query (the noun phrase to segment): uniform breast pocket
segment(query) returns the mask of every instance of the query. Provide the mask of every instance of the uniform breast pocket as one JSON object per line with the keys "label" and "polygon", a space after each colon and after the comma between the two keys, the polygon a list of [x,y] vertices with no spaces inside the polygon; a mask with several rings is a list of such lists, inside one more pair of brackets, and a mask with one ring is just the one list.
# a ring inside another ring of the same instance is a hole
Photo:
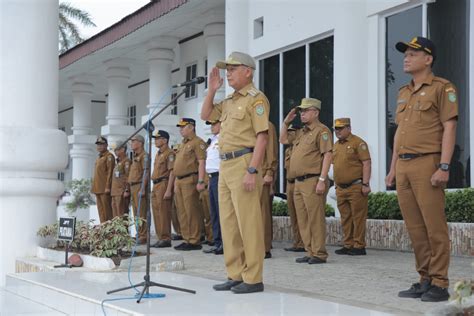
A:
{"label": "uniform breast pocket", "polygon": [[398,125],[400,121],[402,121],[406,114],[406,108],[407,104],[406,103],[402,103],[400,104],[399,104],[396,110],[396,115],[395,120]]}
{"label": "uniform breast pocket", "polygon": [[433,102],[429,101],[425,101],[423,102],[419,102],[415,105],[414,110],[414,121],[417,123],[426,123],[431,122],[436,119],[436,111]]}

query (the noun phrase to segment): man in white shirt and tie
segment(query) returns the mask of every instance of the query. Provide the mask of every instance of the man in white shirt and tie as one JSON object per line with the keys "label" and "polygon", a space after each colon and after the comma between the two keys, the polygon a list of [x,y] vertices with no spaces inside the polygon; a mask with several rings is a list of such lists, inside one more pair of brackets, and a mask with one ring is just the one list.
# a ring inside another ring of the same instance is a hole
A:
{"label": "man in white shirt and tie", "polygon": [[221,122],[217,120],[218,121],[206,121],[206,125],[211,125],[211,132],[213,135],[210,139],[209,145],[207,149],[206,168],[206,172],[209,177],[209,184],[208,184],[210,204],[210,208],[212,227],[214,239],[214,247],[203,251],[206,253],[213,253],[217,255],[223,254],[223,247],[221,233],[219,214],[218,195],[219,165],[220,166],[219,146],[218,142]]}

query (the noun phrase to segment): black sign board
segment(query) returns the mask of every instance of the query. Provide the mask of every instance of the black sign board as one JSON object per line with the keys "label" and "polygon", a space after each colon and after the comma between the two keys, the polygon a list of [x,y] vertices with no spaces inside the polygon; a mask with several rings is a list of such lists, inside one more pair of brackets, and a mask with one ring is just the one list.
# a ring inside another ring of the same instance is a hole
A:
{"label": "black sign board", "polygon": [[60,240],[72,242],[74,238],[75,232],[75,224],[76,218],[74,217],[62,217],[59,219],[58,236],[58,240]]}

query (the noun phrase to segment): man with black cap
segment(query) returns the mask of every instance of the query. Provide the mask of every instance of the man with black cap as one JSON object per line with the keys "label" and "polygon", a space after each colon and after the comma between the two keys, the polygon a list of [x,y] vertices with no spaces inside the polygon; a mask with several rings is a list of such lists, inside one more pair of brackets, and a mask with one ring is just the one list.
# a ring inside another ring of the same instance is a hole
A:
{"label": "man with black cap", "polygon": [[[295,259],[297,263],[320,264],[326,263],[328,255],[325,245],[326,237],[325,204],[329,188],[328,173],[332,158],[332,134],[328,127],[319,121],[319,116],[321,109],[321,101],[313,98],[304,98],[297,108],[300,112],[301,122],[305,125],[294,141],[290,163],[290,169],[294,172],[295,180],[294,199],[300,233],[308,256]],[[296,109],[292,109],[283,121],[280,134],[280,143],[289,145],[288,134],[288,127],[290,123],[296,116]]]}
{"label": "man with black cap", "polygon": [[131,160],[127,156],[127,145],[120,141],[116,143],[116,147],[114,151],[117,158],[117,162],[114,169],[112,181],[111,195],[112,199],[112,211],[113,217],[122,216],[126,213],[128,214],[129,207],[130,201],[129,195],[125,198],[124,193],[128,186],[127,182],[131,165]]}
{"label": "man with black cap", "polygon": [[134,214],[134,216],[139,216],[144,222],[139,226],[137,234],[138,234],[138,244],[145,244],[147,241],[147,224],[145,223],[147,216],[147,206],[146,204],[149,181],[147,171],[148,159],[150,159],[144,148],[145,138],[137,133],[131,140],[131,148],[134,153],[128,179],[128,188],[125,192],[125,196],[130,195]]}
{"label": "man with black cap", "polygon": [[98,210],[100,222],[102,223],[108,220],[112,219],[111,192],[112,179],[115,163],[115,159],[112,153],[107,150],[108,143],[105,137],[100,136],[95,143],[99,155],[95,162],[94,175],[92,181],[91,190],[96,196]]}
{"label": "man with black cap", "polygon": [[207,150],[206,167],[206,172],[209,178],[209,183],[208,187],[209,191],[210,209],[212,228],[214,243],[214,247],[208,250],[204,250],[205,253],[213,253],[217,255],[223,254],[223,249],[221,233],[218,198],[218,192],[219,170],[220,165],[219,148],[220,121],[216,120],[211,121],[206,121],[206,125],[211,125],[211,130],[212,136]]}
{"label": "man with black cap", "polygon": [[[202,120],[221,120],[221,128],[219,147],[221,160],[218,189],[219,193],[219,207],[224,249],[224,257],[228,279],[225,283],[214,285],[214,289],[218,291],[231,291],[237,294],[260,292],[264,291],[263,279],[264,241],[263,224],[260,201],[263,183],[261,166],[268,138],[268,128],[270,106],[267,97],[253,85],[253,78],[255,67],[255,60],[247,54],[240,52],[232,52],[226,60],[217,63],[210,73],[208,93],[204,101],[201,113]],[[223,84],[223,80],[220,76],[218,68],[225,69],[228,83],[235,91],[219,103],[214,104],[214,99],[216,92]]]}
{"label": "man with black cap", "polygon": [[436,49],[433,42],[423,37],[415,37],[409,42],[398,42],[395,47],[404,54],[404,71],[412,76],[411,82],[399,89],[395,122],[398,126],[394,139],[394,145],[390,171],[386,178],[386,185],[390,187],[395,181],[400,206],[410,237],[416,258],[416,268],[420,276],[419,282],[413,284],[409,289],[398,293],[399,297],[419,298],[423,301],[435,302],[449,300],[448,287],[448,270],[450,258],[450,243],[445,212],[445,198],[444,189],[449,178],[450,161],[454,150],[458,112],[457,89],[452,83],[445,79],[434,76],[431,69],[436,58]]}
{"label": "man with black cap", "polygon": [[334,124],[335,133],[338,140],[334,145],[333,152],[334,179],[336,186],[337,205],[341,215],[341,222],[344,238],[344,246],[334,252],[340,255],[366,255],[365,244],[366,221],[368,210],[368,195],[370,191],[371,161],[367,143],[359,137],[351,133],[351,123],[350,118],[337,118]]}
{"label": "man with black cap", "polygon": [[174,180],[174,176],[172,173],[175,157],[174,152],[169,148],[168,143],[170,138],[169,133],[163,130],[159,130],[152,136],[155,140],[155,146],[159,149],[155,156],[153,172],[151,178],[153,185],[151,200],[156,233],[158,240],[153,246],[158,248],[171,247],[171,214]]}
{"label": "man with black cap", "polygon": [[197,250],[202,249],[200,240],[202,224],[202,212],[199,197],[199,192],[205,189],[205,183],[204,178],[205,174],[206,144],[202,139],[195,135],[195,120],[191,118],[182,118],[177,125],[183,138],[182,142],[177,150],[174,166],[172,173],[176,177],[175,182],[175,194],[176,206],[182,235],[184,242],[174,248],[177,250]]}

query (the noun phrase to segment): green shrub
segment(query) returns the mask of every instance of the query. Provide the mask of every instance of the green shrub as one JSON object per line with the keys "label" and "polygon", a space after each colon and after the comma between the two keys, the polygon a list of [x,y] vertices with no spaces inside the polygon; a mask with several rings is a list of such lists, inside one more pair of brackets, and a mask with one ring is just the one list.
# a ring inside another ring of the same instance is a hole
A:
{"label": "green shrub", "polygon": [[[474,223],[474,188],[468,188],[466,189],[451,191],[446,191],[446,208],[445,206],[447,221],[450,222],[457,222]],[[368,200],[368,219],[386,219],[401,220],[403,219],[398,202],[397,196],[395,193],[380,192],[370,193]],[[286,201],[273,202],[273,216],[288,216]],[[326,206],[326,216],[334,216],[334,210],[328,203]]]}
{"label": "green shrub", "polygon": [[[126,252],[130,251],[135,239],[130,236],[128,232],[128,227],[136,223],[132,222],[127,215],[120,217],[116,217],[99,225],[91,225],[92,220],[88,223],[84,222],[77,222],[74,239],[71,244],[71,248],[73,252],[85,253],[100,257],[110,257],[121,256]],[[44,238],[51,237],[57,238],[58,222],[53,224],[44,226],[39,228],[37,235]],[[65,246],[66,242],[58,240],[56,245],[61,248]],[[145,221],[138,217],[138,224],[140,225]]]}
{"label": "green shrub", "polygon": [[66,185],[66,189],[69,191],[73,198],[73,200],[69,202],[65,205],[66,212],[70,215],[74,214],[77,210],[89,207],[92,204],[94,204],[94,201],[92,197],[90,192],[91,188],[91,179],[84,179],[76,180],[76,179],[71,181]]}

